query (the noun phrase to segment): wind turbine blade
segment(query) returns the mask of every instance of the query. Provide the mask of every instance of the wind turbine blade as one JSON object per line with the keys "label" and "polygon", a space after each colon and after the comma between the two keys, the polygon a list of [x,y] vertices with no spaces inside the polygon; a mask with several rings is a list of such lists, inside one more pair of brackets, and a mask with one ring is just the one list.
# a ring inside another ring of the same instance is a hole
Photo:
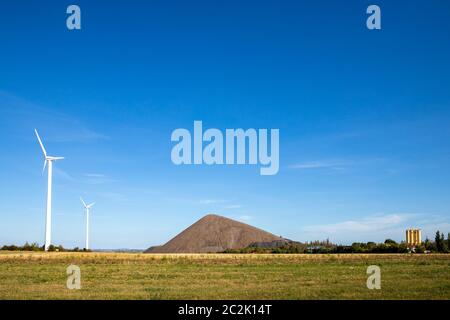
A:
{"label": "wind turbine blade", "polygon": [[35,128],[35,133],[37,137],[39,143],[43,152],[45,157],[47,156],[47,154],[43,144],[36,129]]}
{"label": "wind turbine blade", "polygon": [[95,205],[95,201],[94,203],[92,203],[86,206],[89,208],[93,207]]}
{"label": "wind turbine blade", "polygon": [[81,197],[80,198],[80,199],[82,203],[84,206],[85,207],[87,207],[86,203],[85,203]]}
{"label": "wind turbine blade", "polygon": [[47,160],[46,158],[44,161],[44,163],[42,173],[43,174],[46,168]]}
{"label": "wind turbine blade", "polygon": [[47,158],[47,160],[51,161],[62,160],[65,158],[63,157],[58,157],[50,156],[45,157]]}

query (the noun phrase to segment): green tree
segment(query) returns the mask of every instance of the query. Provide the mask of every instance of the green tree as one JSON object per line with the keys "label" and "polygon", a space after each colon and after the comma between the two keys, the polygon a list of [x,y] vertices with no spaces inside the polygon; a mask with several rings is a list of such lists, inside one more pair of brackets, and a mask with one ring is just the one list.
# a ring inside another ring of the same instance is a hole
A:
{"label": "green tree", "polygon": [[450,251],[450,231],[447,236],[447,247]]}
{"label": "green tree", "polygon": [[41,249],[38,244],[38,243],[35,242],[30,245],[32,246],[30,246],[32,251],[40,251]]}
{"label": "green tree", "polygon": [[444,251],[443,242],[443,238],[440,233],[440,231],[437,231],[435,237],[435,241],[436,249],[438,252],[442,252]]}
{"label": "green tree", "polygon": [[389,245],[396,245],[397,243],[397,242],[391,239],[386,239],[384,243],[384,244]]}
{"label": "green tree", "polygon": [[444,234],[442,232],[441,234],[441,240],[440,240],[442,248],[441,247],[441,252],[448,252],[448,248],[447,243],[445,240]]}
{"label": "green tree", "polygon": [[418,253],[424,253],[425,251],[425,246],[421,245],[417,246],[416,245],[415,252]]}
{"label": "green tree", "polygon": [[377,247],[377,244],[374,242],[367,242],[367,246],[368,250],[372,250]]}
{"label": "green tree", "polygon": [[429,251],[436,251],[436,247],[434,242],[433,242],[427,237],[425,240],[424,245],[426,250]]}

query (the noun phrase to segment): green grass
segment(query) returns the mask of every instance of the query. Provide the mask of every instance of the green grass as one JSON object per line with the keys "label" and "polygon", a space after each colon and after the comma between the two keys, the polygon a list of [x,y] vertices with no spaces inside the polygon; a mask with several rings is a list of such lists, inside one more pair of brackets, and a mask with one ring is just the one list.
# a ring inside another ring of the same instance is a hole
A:
{"label": "green grass", "polygon": [[[0,256],[0,299],[450,299],[450,255],[395,255],[391,254],[377,255],[350,254],[346,255],[222,255],[218,254],[176,255],[85,253],[20,253],[2,252]],[[381,266],[382,290],[368,290],[366,286],[366,270],[368,265],[376,265]],[[71,264],[77,264],[81,269],[81,290],[68,290],[66,286],[67,275],[66,268]]]}

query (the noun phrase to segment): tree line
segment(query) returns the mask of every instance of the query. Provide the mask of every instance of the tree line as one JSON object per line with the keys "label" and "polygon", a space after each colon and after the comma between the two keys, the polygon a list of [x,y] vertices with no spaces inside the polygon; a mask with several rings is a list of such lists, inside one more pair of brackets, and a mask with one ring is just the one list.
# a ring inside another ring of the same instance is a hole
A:
{"label": "tree line", "polygon": [[356,242],[351,245],[339,245],[331,243],[328,239],[325,241],[314,241],[306,243],[292,242],[276,247],[264,247],[252,245],[242,249],[227,249],[222,253],[272,253],[276,254],[303,253],[386,253],[407,253],[411,252],[420,253],[450,253],[450,232],[445,240],[444,234],[437,230],[434,241],[427,239],[419,245],[411,248],[404,242],[398,243],[391,239],[387,239],[382,243],[368,242],[364,243],[360,242]]}
{"label": "tree line", "polygon": [[[0,250],[7,251],[44,251],[44,246],[39,246],[39,244],[34,242],[34,243],[29,244],[27,241],[23,246],[11,245],[5,245],[0,248]],[[57,246],[53,245],[49,245],[48,251],[53,252],[89,252],[92,250],[81,249],[77,247],[70,249],[65,248],[61,245]]]}

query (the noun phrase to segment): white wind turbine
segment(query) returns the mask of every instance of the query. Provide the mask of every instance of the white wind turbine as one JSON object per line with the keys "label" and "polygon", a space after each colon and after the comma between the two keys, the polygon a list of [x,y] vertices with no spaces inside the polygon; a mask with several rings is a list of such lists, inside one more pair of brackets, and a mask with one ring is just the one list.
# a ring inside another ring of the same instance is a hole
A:
{"label": "white wind turbine", "polygon": [[89,250],[89,212],[91,207],[94,206],[95,202],[87,205],[80,196],[80,199],[86,211],[86,244],[85,246],[86,250]]}
{"label": "white wind turbine", "polygon": [[52,172],[53,162],[55,161],[64,159],[64,157],[60,157],[48,156],[43,144],[40,138],[36,129],[34,130],[44,155],[44,160],[43,173],[48,162],[48,180],[47,201],[46,216],[45,239],[45,251],[48,251],[49,247],[51,243],[51,222],[52,200]]}

